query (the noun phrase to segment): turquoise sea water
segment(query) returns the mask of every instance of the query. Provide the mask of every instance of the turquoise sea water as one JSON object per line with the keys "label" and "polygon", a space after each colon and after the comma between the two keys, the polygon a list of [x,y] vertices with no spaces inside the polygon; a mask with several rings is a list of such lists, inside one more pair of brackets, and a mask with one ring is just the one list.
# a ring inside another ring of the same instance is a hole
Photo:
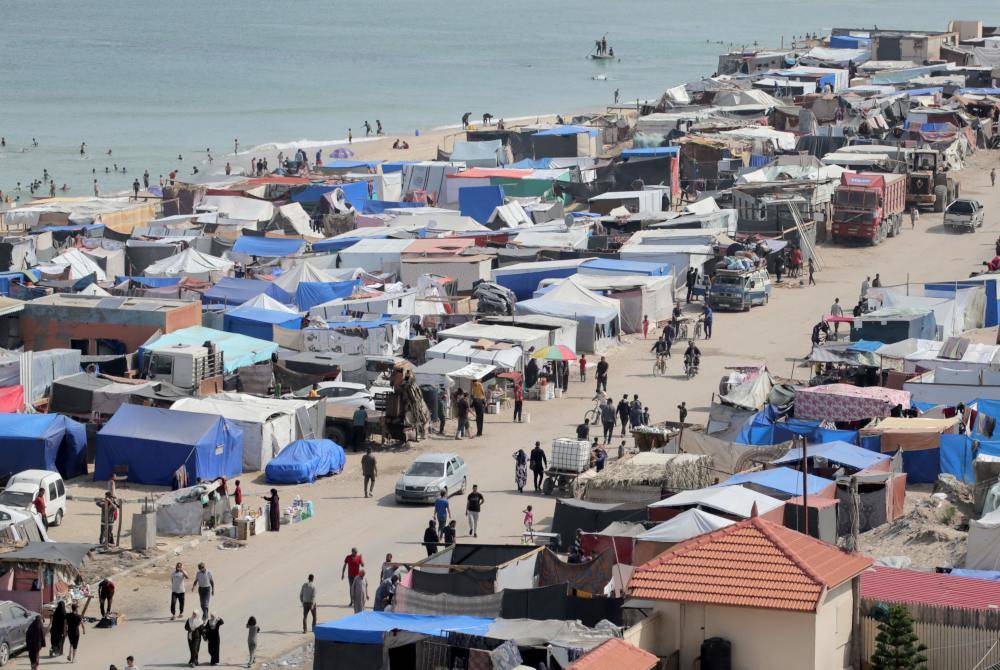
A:
{"label": "turquoise sea water", "polygon": [[[4,5],[3,39],[0,43],[0,132],[8,144],[0,153],[0,188],[7,192],[49,170],[58,185],[69,183],[72,194],[90,194],[93,169],[104,191],[124,190],[147,168],[154,180],[177,166],[186,175],[196,163],[204,170],[205,148],[212,148],[219,171],[238,137],[243,150],[264,143],[338,139],[351,127],[358,138],[364,120],[380,119],[389,133],[456,123],[464,111],[509,117],[587,109],[609,103],[616,87],[624,100],[655,96],[672,85],[715,70],[718,53],[731,44],[776,46],[808,31],[824,32],[835,26],[944,29],[951,18],[980,18],[994,26],[1000,17],[994,4],[965,0],[943,3],[930,0],[753,1],[581,0],[572,3],[517,0],[489,3],[387,0],[197,2],[128,3],[112,0],[12,0]],[[602,65],[584,58],[604,32],[622,62]],[[113,162],[128,169],[125,175],[104,175]],[[79,157],[80,142],[87,141],[88,157]],[[603,72],[607,81],[592,80]]]}

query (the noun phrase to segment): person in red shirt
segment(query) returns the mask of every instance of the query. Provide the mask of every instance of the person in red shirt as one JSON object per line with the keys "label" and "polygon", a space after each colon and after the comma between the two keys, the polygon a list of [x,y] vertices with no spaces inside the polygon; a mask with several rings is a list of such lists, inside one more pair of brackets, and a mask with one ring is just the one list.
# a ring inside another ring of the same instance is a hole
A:
{"label": "person in red shirt", "polygon": [[44,488],[40,488],[33,502],[34,509],[42,518],[44,526],[48,529],[48,523],[46,511],[45,490]]}
{"label": "person in red shirt", "polygon": [[523,386],[521,380],[514,383],[514,402],[513,421],[520,422],[522,421],[523,399],[524,394],[523,391]]}
{"label": "person in red shirt", "polygon": [[983,262],[983,265],[987,265],[989,272],[996,272],[1000,267],[1000,254],[988,262]]}
{"label": "person in red shirt", "polygon": [[649,323],[648,316],[644,316],[642,323],[643,333],[643,338],[646,339],[648,338]]}
{"label": "person in red shirt", "polygon": [[242,506],[243,497],[240,480],[235,480],[234,497],[234,502],[236,506]]}
{"label": "person in red shirt", "polygon": [[586,376],[587,360],[585,354],[581,354],[579,361],[580,380],[581,382],[586,381]]}
{"label": "person in red shirt", "polygon": [[350,554],[345,557],[342,567],[341,578],[344,579],[346,574],[348,579],[349,595],[349,605],[353,604],[353,600],[351,597],[352,592],[351,588],[355,579],[359,574],[364,565],[363,557],[358,551],[356,547],[352,547]]}

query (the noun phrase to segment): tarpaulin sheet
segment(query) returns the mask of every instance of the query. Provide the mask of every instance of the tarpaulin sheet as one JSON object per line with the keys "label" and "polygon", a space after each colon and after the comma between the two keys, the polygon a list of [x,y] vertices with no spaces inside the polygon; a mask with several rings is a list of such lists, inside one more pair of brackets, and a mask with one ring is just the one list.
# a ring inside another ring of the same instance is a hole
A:
{"label": "tarpaulin sheet", "polygon": [[910,392],[880,387],[859,387],[846,384],[829,384],[820,386],[795,389],[795,412],[797,418],[836,421],[856,421],[871,418],[887,417],[895,406],[901,405],[905,408],[909,408]]}
{"label": "tarpaulin sheet", "polygon": [[346,201],[350,204],[357,210],[361,210],[364,206],[365,202],[370,199],[369,182],[365,181],[359,181],[348,183],[340,184],[339,187],[342,191]]}
{"label": "tarpaulin sheet", "polygon": [[116,276],[115,281],[117,285],[127,280],[131,281],[142,286],[153,288],[174,286],[180,283],[182,277],[156,277],[134,276]]}
{"label": "tarpaulin sheet", "polygon": [[566,584],[571,588],[584,592],[600,594],[611,580],[614,566],[614,557],[610,551],[603,552],[598,556],[578,564],[572,564],[564,562],[547,547],[538,555],[536,563],[536,572],[539,586],[547,586],[555,584]]}
{"label": "tarpaulin sheet", "polygon": [[588,134],[592,136],[597,136],[597,129],[589,127],[574,125],[559,125],[540,131],[533,134],[534,137],[559,136],[565,136],[583,134]]}
{"label": "tarpaulin sheet", "polygon": [[127,404],[121,406],[97,435],[94,481],[106,480],[115,474],[116,466],[128,466],[128,481],[141,484],[171,486],[174,474],[181,466],[186,467],[189,481],[210,480],[220,476],[235,477],[242,473],[242,430],[232,422],[217,416]]}
{"label": "tarpaulin sheet", "polygon": [[370,199],[368,200],[363,200],[360,207],[355,207],[363,214],[379,214],[383,213],[388,209],[414,208],[427,207],[426,203],[420,202],[374,200]]}
{"label": "tarpaulin sheet", "polygon": [[302,319],[297,315],[291,315],[285,312],[253,308],[244,308],[223,314],[223,330],[227,332],[236,333],[263,340],[273,341],[273,327],[276,325],[284,328],[297,329],[301,327]]}
{"label": "tarpaulin sheet", "polygon": [[334,190],[341,186],[337,184],[311,184],[295,190],[291,195],[291,202],[306,203],[319,202],[324,194]]}
{"label": "tarpaulin sheet", "polygon": [[281,484],[289,484],[312,483],[319,477],[335,474],[343,470],[346,459],[343,447],[330,440],[298,440],[288,445],[265,466],[265,478],[268,483]]}
{"label": "tarpaulin sheet", "polygon": [[497,206],[504,205],[504,189],[499,186],[470,186],[459,189],[459,205],[461,215],[470,217],[479,223],[486,225]]}
{"label": "tarpaulin sheet", "polygon": [[452,595],[469,596],[477,596],[495,593],[498,570],[494,568],[485,570],[472,569],[460,570],[447,573],[429,572],[425,570],[417,569],[412,570],[412,588],[425,593],[432,594],[448,593]]}
{"label": "tarpaulin sheet", "polygon": [[0,414],[0,443],[4,444],[0,452],[0,472],[13,474],[30,469],[58,471],[66,480],[86,472],[86,431],[83,425],[59,414]]}
{"label": "tarpaulin sheet", "polygon": [[493,594],[478,596],[457,596],[449,594],[428,594],[398,584],[393,602],[393,612],[444,616],[457,615],[490,618],[498,618],[501,613],[501,602],[505,599],[509,589]]}
{"label": "tarpaulin sheet", "polygon": [[19,385],[4,387],[0,387],[0,413],[14,413],[22,411],[24,407],[24,391],[23,386]]}
{"label": "tarpaulin sheet", "polygon": [[351,296],[355,288],[361,283],[357,280],[329,282],[300,282],[296,290],[295,302],[300,310],[305,311],[323,303],[342,298],[347,298]]}
{"label": "tarpaulin sheet", "polygon": [[283,257],[293,255],[299,252],[304,245],[303,239],[248,236],[244,235],[236,240],[233,247],[234,252],[246,254],[251,256],[272,257]]}
{"label": "tarpaulin sheet", "polygon": [[[765,494],[771,491],[790,496],[803,495],[803,473],[783,466],[775,468],[753,472],[734,475],[715,487],[738,485],[751,485],[761,489],[766,489]],[[831,485],[833,481],[809,474],[806,477],[808,495],[815,495]]]}
{"label": "tarpaulin sheet", "polygon": [[440,637],[451,631],[484,636],[494,619],[462,616],[440,616],[366,611],[317,625],[314,630],[315,638],[319,641],[381,645],[387,632],[397,630]]}
{"label": "tarpaulin sheet", "polygon": [[283,290],[270,281],[265,280],[228,277],[222,277],[216,284],[203,294],[202,302],[208,304],[240,305],[259,295],[264,294],[282,303],[290,302],[290,296]]}
{"label": "tarpaulin sheet", "polygon": [[[890,458],[888,454],[875,453],[858,446],[842,441],[835,441],[826,443],[809,446],[806,452],[809,458],[823,458],[831,462],[855,468],[861,470],[871,467]],[[802,455],[802,448],[794,448],[780,458],[772,461],[772,464],[779,465],[789,463],[795,464],[801,461]]]}
{"label": "tarpaulin sheet", "polygon": [[187,345],[202,346],[204,342],[210,341],[222,352],[225,372],[234,372],[239,368],[251,365],[269,359],[272,353],[278,352],[278,345],[272,342],[249,337],[235,333],[230,333],[200,326],[193,326],[166,334],[140,348],[140,353],[145,356],[152,351],[166,350],[177,345]]}
{"label": "tarpaulin sheet", "polygon": [[577,528],[586,532],[600,531],[615,521],[641,521],[646,519],[646,510],[644,505],[638,505],[607,503],[594,503],[572,498],[568,499],[557,498],[551,531],[559,535],[560,547],[567,548],[572,544]]}

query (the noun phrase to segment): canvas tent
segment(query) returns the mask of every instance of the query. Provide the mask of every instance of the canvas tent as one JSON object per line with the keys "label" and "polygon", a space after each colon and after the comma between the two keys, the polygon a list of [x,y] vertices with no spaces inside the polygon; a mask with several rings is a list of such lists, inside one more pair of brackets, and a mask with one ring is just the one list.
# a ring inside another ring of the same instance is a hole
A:
{"label": "canvas tent", "polygon": [[759,515],[770,518],[769,514],[778,509],[776,519],[779,524],[784,517],[780,509],[784,506],[782,501],[761,493],[739,486],[726,486],[724,487],[712,487],[681,492],[648,506],[649,518],[655,521],[664,521],[674,517],[684,510],[695,508],[736,520],[750,517],[755,504]]}
{"label": "canvas tent", "polygon": [[615,521],[643,521],[646,516],[646,509],[640,505],[616,503],[594,503],[572,498],[557,498],[552,524],[552,532],[559,536],[560,547],[567,548],[572,544],[576,529],[586,532],[600,531]]}
{"label": "canvas tent", "polygon": [[180,253],[155,262],[146,267],[144,271],[145,275],[152,277],[187,277],[205,281],[217,281],[224,275],[230,272],[234,266],[233,262],[206,254],[189,247],[189,248]]}
{"label": "canvas tent", "polygon": [[[671,277],[637,275],[577,274],[571,279],[586,289],[619,301],[621,313],[621,326],[624,333],[641,333],[643,317],[648,317],[650,324],[665,321],[670,318],[673,306],[673,283]],[[542,280],[541,287],[556,285],[566,280]]]}
{"label": "canvas tent", "polygon": [[409,239],[364,239],[340,251],[340,258],[342,267],[355,267],[362,268],[369,272],[381,272],[391,274],[398,277],[401,271],[401,256],[404,250],[413,242]]}
{"label": "canvas tent", "polygon": [[538,314],[576,319],[578,323],[576,351],[591,353],[603,351],[617,341],[620,331],[620,304],[618,300],[601,296],[588,290],[572,277],[546,293],[542,297],[519,301],[515,306],[516,314]]}
{"label": "canvas tent", "polygon": [[66,480],[86,472],[86,431],[83,425],[59,414],[0,414],[0,441],[4,445],[0,453],[0,472],[10,475],[29,469],[58,471]]}
{"label": "canvas tent", "polygon": [[734,521],[696,508],[692,508],[635,536],[632,556],[634,565],[641,565],[678,543],[732,524]]}
{"label": "canvas tent", "polygon": [[312,483],[316,478],[338,473],[343,470],[346,459],[343,447],[330,440],[324,439],[298,440],[288,445],[265,466],[265,478],[268,483],[287,484]]}
{"label": "canvas tent", "polygon": [[887,417],[893,408],[901,404],[905,410],[910,404],[910,392],[880,387],[861,387],[845,384],[828,384],[819,386],[797,388],[795,395],[795,413],[797,419],[828,421],[856,421],[865,419]]}
{"label": "canvas tent", "polygon": [[969,532],[967,542],[967,553],[965,565],[966,569],[1000,571],[1000,509],[990,512],[979,519],[969,521]]}
{"label": "canvas tent", "polygon": [[240,334],[262,340],[273,341],[273,330],[275,326],[290,329],[300,329],[302,320],[298,314],[290,314],[285,311],[247,307],[245,304],[227,312],[223,316],[223,331]]}
{"label": "canvas tent", "polygon": [[127,470],[128,481],[142,484],[170,486],[180,468],[186,468],[188,481],[210,480],[220,476],[231,477],[239,475],[242,470],[242,430],[229,420],[215,416],[127,404],[121,406],[97,435],[94,477],[95,481],[106,480],[122,470]]}
{"label": "canvas tent", "polygon": [[449,338],[442,340],[427,350],[425,356],[429,359],[439,358],[491,365],[510,370],[522,370],[522,350],[518,347],[510,346],[494,348],[482,348],[474,342]]}
{"label": "canvas tent", "polygon": [[317,267],[307,261],[299,261],[291,268],[286,270],[273,281],[274,285],[280,288],[288,295],[295,295],[297,288],[301,282],[321,283],[337,281],[340,277],[328,271]]}

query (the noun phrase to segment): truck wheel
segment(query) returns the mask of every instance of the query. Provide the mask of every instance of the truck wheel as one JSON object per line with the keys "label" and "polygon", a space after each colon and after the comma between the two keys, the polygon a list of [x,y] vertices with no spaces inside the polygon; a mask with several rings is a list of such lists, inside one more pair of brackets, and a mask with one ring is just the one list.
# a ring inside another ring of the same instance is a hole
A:
{"label": "truck wheel", "polygon": [[329,426],[327,429],[327,438],[339,445],[344,447],[348,446],[347,436],[341,427],[335,426]]}
{"label": "truck wheel", "polygon": [[888,223],[887,232],[886,236],[890,238],[895,237],[896,231],[895,221],[893,219],[889,219]]}
{"label": "truck wheel", "polygon": [[938,186],[934,188],[935,201],[933,211],[937,213],[943,212],[948,203],[944,202],[948,197],[948,190],[946,186]]}

